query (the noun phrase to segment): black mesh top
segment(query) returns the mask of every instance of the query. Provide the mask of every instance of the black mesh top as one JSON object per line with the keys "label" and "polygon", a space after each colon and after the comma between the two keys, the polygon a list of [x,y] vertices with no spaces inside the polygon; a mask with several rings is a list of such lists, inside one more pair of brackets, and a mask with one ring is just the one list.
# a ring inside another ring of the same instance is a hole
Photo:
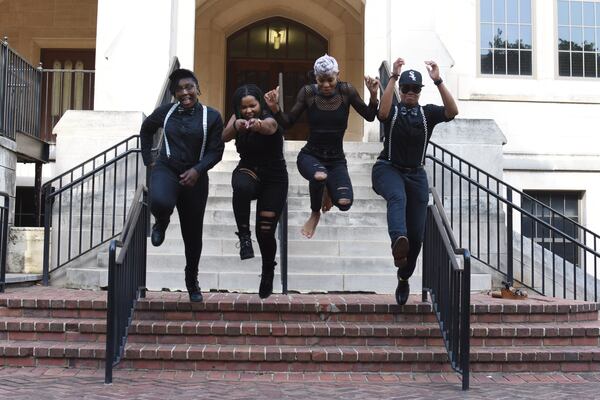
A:
{"label": "black mesh top", "polygon": [[349,83],[339,81],[333,94],[327,96],[319,93],[316,84],[307,85],[300,89],[296,102],[288,113],[278,112],[274,117],[282,127],[289,128],[295,123],[304,111],[308,110],[308,119],[310,131],[305,149],[315,155],[343,153],[343,138],[347,125],[350,105],[364,118],[369,121],[373,121],[377,113],[377,103],[365,104],[355,88]]}

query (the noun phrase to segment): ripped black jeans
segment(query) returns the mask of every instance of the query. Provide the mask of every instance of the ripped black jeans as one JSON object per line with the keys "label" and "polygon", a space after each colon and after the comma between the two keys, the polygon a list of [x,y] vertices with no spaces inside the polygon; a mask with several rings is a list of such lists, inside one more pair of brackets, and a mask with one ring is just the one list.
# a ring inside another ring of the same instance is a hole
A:
{"label": "ripped black jeans", "polygon": [[[300,174],[309,181],[309,187],[311,210],[316,212],[321,210],[324,189],[326,186],[333,203],[340,211],[348,211],[351,207],[353,200],[353,190],[347,167],[347,162],[343,154],[336,157],[321,157],[304,149],[299,152],[297,159],[297,164]],[[327,173],[327,178],[323,180],[319,180],[315,179],[315,173],[319,171]]]}
{"label": "ripped black jeans", "polygon": [[234,214],[239,233],[250,233],[249,224],[251,200],[257,200],[256,209],[256,238],[260,248],[263,265],[270,265],[274,263],[277,247],[275,236],[276,227],[287,198],[288,184],[288,177],[285,160],[271,162],[267,165],[259,166],[241,161],[232,174],[232,181],[233,195],[232,199]]}

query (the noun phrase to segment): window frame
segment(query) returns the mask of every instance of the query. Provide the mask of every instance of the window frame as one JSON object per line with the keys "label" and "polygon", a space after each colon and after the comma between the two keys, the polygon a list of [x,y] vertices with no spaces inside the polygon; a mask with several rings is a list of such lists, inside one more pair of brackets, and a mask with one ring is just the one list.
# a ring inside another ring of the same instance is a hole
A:
{"label": "window frame", "polygon": [[[548,196],[550,200],[554,196],[562,196],[563,204],[567,196],[575,197],[577,210],[575,222],[583,226],[584,213],[583,202],[585,195],[585,190],[572,190],[550,189],[524,189],[523,192],[532,198],[552,208],[549,204],[544,203],[539,199],[540,195]],[[523,221],[524,215],[522,215],[520,222],[520,231],[522,235],[543,248],[548,251],[554,252],[553,246],[546,247],[543,245],[547,243],[556,244],[563,244],[563,239],[555,237],[553,240],[551,236],[544,237],[536,235],[539,230],[545,230],[545,228],[534,225],[535,232],[531,232],[531,236],[524,233],[524,225]],[[564,259],[568,262],[580,267],[581,253],[580,249],[574,253],[576,260],[571,260],[573,253],[567,254],[568,258],[564,257],[566,253],[561,254],[555,253],[560,257]],[[539,219],[543,220],[547,216],[537,214],[533,209],[529,210],[524,203],[521,207]],[[573,220],[573,216],[564,211],[559,213]],[[575,230],[575,239],[579,240],[579,231]],[[551,220],[548,224],[553,225]],[[531,204],[536,204],[532,200]]]}
{"label": "window frame", "polygon": [[[553,7],[554,19],[553,32],[554,40],[553,44],[554,62],[554,76],[556,80],[566,80],[585,81],[589,82],[594,80],[600,80],[600,50],[596,51],[597,56],[596,77],[576,76],[572,76],[560,75],[559,70],[559,56],[560,52],[558,48],[558,42],[559,36],[558,32],[559,28],[558,19],[558,4],[559,0],[553,0]],[[590,2],[600,5],[600,0],[583,0],[582,2]],[[600,21],[596,21],[596,30],[600,30]],[[570,4],[572,0],[567,0]],[[572,54],[571,49],[568,54]],[[568,26],[571,27],[570,23]],[[572,74],[572,67],[571,72]]]}
{"label": "window frame", "polygon": [[531,75],[512,74],[504,73],[506,74],[482,73],[481,68],[481,52],[482,48],[481,43],[481,0],[476,1],[476,22],[477,20],[476,29],[476,44],[475,48],[476,54],[476,77],[481,78],[506,79],[506,78],[515,79],[537,79],[537,64],[536,60],[537,56],[536,29],[536,0],[530,0],[531,4]]}

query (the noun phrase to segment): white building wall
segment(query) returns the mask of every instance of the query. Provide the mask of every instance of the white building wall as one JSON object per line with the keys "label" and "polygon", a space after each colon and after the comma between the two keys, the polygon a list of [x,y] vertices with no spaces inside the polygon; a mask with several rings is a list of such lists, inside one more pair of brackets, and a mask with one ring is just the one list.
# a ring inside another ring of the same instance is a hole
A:
{"label": "white building wall", "polygon": [[95,110],[108,111],[138,111],[151,112],[154,108],[168,71],[171,57],[176,54],[180,59],[183,67],[193,68],[194,13],[195,0],[98,0],[96,53]]}
{"label": "white building wall", "polygon": [[[582,221],[589,227],[600,233],[600,214],[593,211],[593,205],[600,203],[600,165],[588,161],[600,155],[600,137],[597,133],[600,122],[600,78],[573,78],[559,77],[557,70],[557,49],[556,0],[532,0],[533,48],[533,76],[492,76],[479,74],[479,0],[430,0],[417,2],[406,0],[366,0],[365,60],[365,71],[370,74],[384,58],[391,62],[401,55],[407,62],[407,68],[419,69],[424,75],[425,88],[421,97],[421,103],[441,103],[439,95],[427,77],[422,61],[429,58],[438,61],[445,82],[457,100],[460,112],[459,119],[494,119],[508,140],[504,147],[505,161],[505,179],[519,188],[527,190],[577,190],[585,192],[581,207]],[[533,156],[544,157],[545,161],[536,167],[527,166],[526,161]],[[557,161],[569,158],[568,164]]]}

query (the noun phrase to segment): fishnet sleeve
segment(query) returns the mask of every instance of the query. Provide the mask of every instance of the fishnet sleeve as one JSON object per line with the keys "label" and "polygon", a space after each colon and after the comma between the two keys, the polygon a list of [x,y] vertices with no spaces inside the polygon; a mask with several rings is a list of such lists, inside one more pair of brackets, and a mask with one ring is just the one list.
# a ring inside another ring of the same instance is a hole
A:
{"label": "fishnet sleeve", "polygon": [[348,101],[352,106],[362,117],[368,121],[374,121],[377,114],[377,103],[370,103],[367,105],[360,96],[356,88],[349,83],[346,83],[345,86],[346,86],[345,90],[348,97]]}
{"label": "fishnet sleeve", "polygon": [[289,112],[279,112],[273,115],[278,124],[284,128],[289,128],[294,125],[294,124],[303,113],[307,107],[307,94],[309,86],[304,86],[299,90],[297,97],[296,102]]}

